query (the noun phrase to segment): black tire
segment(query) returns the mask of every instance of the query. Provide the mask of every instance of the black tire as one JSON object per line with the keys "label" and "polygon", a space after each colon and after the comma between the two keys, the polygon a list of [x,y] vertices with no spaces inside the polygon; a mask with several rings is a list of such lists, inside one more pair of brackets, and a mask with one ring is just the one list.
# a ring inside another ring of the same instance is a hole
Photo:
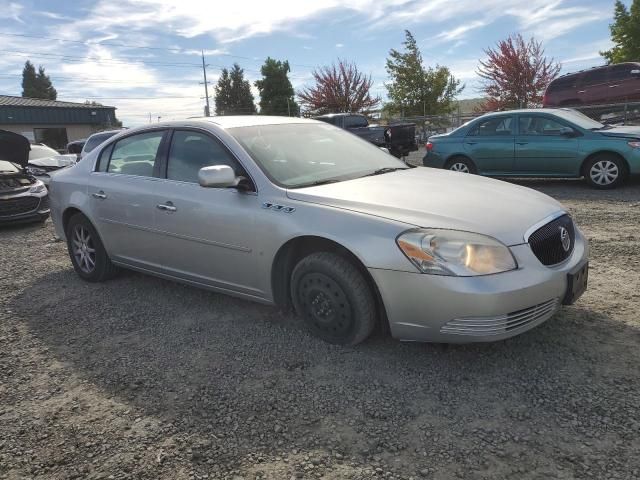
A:
{"label": "black tire", "polygon": [[[89,220],[82,213],[77,213],[71,217],[68,223],[66,233],[68,250],[71,261],[76,272],[82,279],[91,282],[101,282],[114,277],[118,270],[116,266],[112,264],[100,238],[97,232]],[[81,248],[81,243],[86,247],[80,254],[76,248]],[[90,256],[93,256],[93,262],[86,259]]]}
{"label": "black tire", "polygon": [[612,189],[621,185],[625,180],[628,174],[625,162],[615,155],[606,153],[596,155],[586,162],[583,169],[583,174],[586,182],[591,186],[598,189]]}
{"label": "black tire", "polygon": [[[466,157],[457,156],[448,160],[445,165],[445,169],[453,171],[457,171],[463,173],[477,174],[477,169],[473,161]],[[460,167],[463,166],[466,170]]]}
{"label": "black tire", "polygon": [[377,321],[376,302],[370,287],[364,277],[353,264],[338,255],[326,252],[317,252],[303,258],[294,268],[291,279],[291,291],[293,303],[296,311],[310,332],[329,343],[344,345],[355,345],[362,342],[372,333]]}

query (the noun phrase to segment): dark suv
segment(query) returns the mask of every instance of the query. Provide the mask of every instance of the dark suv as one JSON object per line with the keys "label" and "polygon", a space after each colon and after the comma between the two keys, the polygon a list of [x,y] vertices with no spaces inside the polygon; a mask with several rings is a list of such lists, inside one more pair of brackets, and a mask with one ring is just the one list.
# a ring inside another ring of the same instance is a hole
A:
{"label": "dark suv", "polygon": [[640,101],[640,63],[630,62],[594,68],[561,76],[551,82],[547,88],[543,100],[543,107],[572,106]]}

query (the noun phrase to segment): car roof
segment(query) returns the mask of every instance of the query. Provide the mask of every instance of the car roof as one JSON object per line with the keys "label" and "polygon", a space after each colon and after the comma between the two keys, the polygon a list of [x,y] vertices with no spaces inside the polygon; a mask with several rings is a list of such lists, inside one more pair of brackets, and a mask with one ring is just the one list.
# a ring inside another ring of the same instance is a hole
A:
{"label": "car roof", "polygon": [[113,130],[103,131],[97,132],[89,136],[88,138],[95,137],[93,136],[108,135],[106,134],[114,135],[125,130],[126,129],[115,129],[117,130]]}
{"label": "car roof", "polygon": [[571,112],[573,109],[559,108],[533,108],[529,109],[521,109],[511,110],[496,112],[490,112],[485,115],[505,115],[535,113],[551,113],[549,114],[558,113],[562,113]]}
{"label": "car roof", "polygon": [[319,123],[314,120],[296,117],[271,116],[261,115],[249,115],[245,116],[220,116],[193,118],[185,121],[179,121],[167,122],[167,125],[179,125],[191,121],[208,122],[213,123],[223,128],[230,128],[254,126],[268,125],[285,124],[314,123]]}

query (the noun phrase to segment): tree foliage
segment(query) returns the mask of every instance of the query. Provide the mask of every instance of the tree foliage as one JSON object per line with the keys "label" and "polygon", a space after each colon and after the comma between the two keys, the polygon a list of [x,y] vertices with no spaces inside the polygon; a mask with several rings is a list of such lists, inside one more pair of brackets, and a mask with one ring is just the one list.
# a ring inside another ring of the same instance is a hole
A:
{"label": "tree foliage", "polygon": [[288,61],[280,61],[268,57],[261,69],[262,79],[256,81],[255,85],[258,89],[260,93],[260,113],[266,115],[275,115],[298,116],[298,106],[294,99],[294,90],[288,76],[290,69]]}
{"label": "tree foliage", "polygon": [[297,93],[301,103],[309,114],[316,115],[328,113],[347,113],[366,112],[376,107],[380,103],[380,99],[371,95],[372,78],[359,71],[355,63],[338,60],[338,63],[316,69],[312,72],[315,82],[315,86],[307,87]]}
{"label": "tree foliage", "polygon": [[56,100],[57,96],[57,92],[52,83],[43,66],[39,66],[37,73],[33,64],[29,61],[27,61],[23,69],[22,90],[22,97]]}
{"label": "tree foliage", "polygon": [[249,81],[244,78],[244,71],[238,64],[234,64],[231,70],[222,68],[221,75],[216,84],[215,91],[215,107],[217,115],[248,115],[257,113]]}
{"label": "tree foliage", "polygon": [[484,81],[482,90],[489,99],[483,109],[525,108],[542,105],[542,97],[549,82],[556,78],[561,68],[560,64],[555,62],[553,58],[545,57],[542,43],[532,38],[527,42],[518,34],[498,42],[495,49],[489,48],[483,51],[487,56],[486,60],[481,61],[477,73]]}
{"label": "tree foliage", "polygon": [[430,115],[449,113],[453,109],[455,96],[461,92],[464,88],[445,66],[425,67],[422,56],[415,39],[409,30],[405,30],[404,51],[391,49],[386,62],[386,69],[390,77],[391,81],[386,87],[390,101],[385,106],[385,110],[393,112],[399,112],[407,116]]}
{"label": "tree foliage", "polygon": [[640,0],[633,0],[629,10],[622,1],[617,0],[614,9],[614,22],[610,26],[611,36],[614,46],[609,50],[600,53],[607,59],[608,63],[617,63],[633,61],[640,61]]}

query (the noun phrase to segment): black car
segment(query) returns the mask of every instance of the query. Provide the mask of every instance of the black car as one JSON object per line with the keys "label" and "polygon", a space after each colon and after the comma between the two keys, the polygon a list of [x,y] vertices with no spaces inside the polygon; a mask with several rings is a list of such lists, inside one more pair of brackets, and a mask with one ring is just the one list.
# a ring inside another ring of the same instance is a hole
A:
{"label": "black car", "polygon": [[30,147],[29,141],[21,135],[11,132],[0,130],[0,224],[36,221],[44,222],[50,214],[48,191],[44,183],[25,171],[28,162]]}

